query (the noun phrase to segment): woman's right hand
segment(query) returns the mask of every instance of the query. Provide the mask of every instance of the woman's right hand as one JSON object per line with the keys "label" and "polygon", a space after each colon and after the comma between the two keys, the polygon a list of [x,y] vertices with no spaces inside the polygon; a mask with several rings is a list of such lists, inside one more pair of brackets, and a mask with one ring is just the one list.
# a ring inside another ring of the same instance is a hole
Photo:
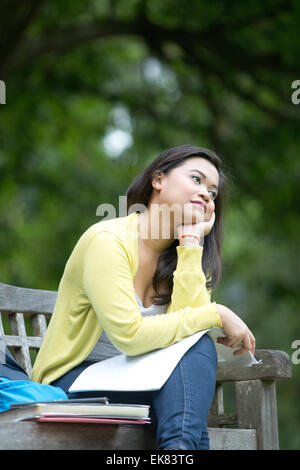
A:
{"label": "woman's right hand", "polygon": [[252,333],[244,322],[233,312],[228,308],[222,305],[217,304],[217,308],[222,322],[222,328],[226,336],[224,339],[220,337],[216,340],[220,343],[230,347],[235,348],[241,345],[240,349],[236,350],[233,354],[238,355],[242,354],[247,351],[250,351],[253,355],[255,351],[255,339]]}

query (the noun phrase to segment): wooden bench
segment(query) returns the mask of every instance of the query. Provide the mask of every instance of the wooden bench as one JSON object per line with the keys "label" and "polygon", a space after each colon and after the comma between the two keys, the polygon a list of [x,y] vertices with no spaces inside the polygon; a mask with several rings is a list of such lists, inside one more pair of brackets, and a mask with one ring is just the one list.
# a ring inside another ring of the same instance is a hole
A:
{"label": "wooden bench", "polygon": [[[291,378],[291,365],[289,357],[285,352],[272,350],[256,350],[255,357],[264,363],[248,367],[229,367],[223,364],[218,366],[216,391],[214,401],[208,419],[210,441],[212,450],[279,449],[278,425],[275,380]],[[156,449],[155,436],[146,426],[136,425],[108,425],[52,423],[18,422],[14,423],[2,423],[0,427],[0,449],[72,449],[83,450],[100,449],[111,450]],[[33,360],[31,351],[37,352],[40,347],[47,329],[47,321],[51,318],[58,292],[15,287],[0,283],[0,336],[12,352],[20,365],[30,374]],[[227,383],[234,384],[236,407],[235,412],[226,413],[224,409],[224,397],[223,390]]]}

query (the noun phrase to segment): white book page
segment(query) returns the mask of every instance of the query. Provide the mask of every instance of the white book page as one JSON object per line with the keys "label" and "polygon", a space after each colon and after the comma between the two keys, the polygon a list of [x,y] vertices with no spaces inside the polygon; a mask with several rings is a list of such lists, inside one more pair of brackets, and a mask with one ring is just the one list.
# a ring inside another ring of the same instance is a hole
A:
{"label": "white book page", "polygon": [[251,353],[247,352],[239,356],[233,356],[234,349],[216,343],[216,338],[220,336],[225,336],[222,330],[216,327],[201,331],[178,342],[168,347],[137,356],[129,356],[122,354],[113,357],[93,364],[85,369],[77,378],[69,389],[69,392],[90,391],[151,391],[160,389],[173,371],[179,361],[188,349],[192,346],[207,332],[215,342],[218,358],[218,362],[230,361],[239,365],[250,366],[258,363]]}

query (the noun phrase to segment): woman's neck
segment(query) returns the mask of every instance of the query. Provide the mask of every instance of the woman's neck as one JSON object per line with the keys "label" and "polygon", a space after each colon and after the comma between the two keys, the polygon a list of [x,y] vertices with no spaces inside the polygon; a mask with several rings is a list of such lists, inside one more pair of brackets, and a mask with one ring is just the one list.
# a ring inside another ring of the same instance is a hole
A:
{"label": "woman's neck", "polygon": [[174,239],[174,229],[171,222],[168,227],[164,223],[167,219],[163,217],[163,213],[159,215],[159,211],[153,211],[150,205],[145,211],[139,215],[139,237],[144,247],[155,256],[159,256],[163,251],[173,243]]}

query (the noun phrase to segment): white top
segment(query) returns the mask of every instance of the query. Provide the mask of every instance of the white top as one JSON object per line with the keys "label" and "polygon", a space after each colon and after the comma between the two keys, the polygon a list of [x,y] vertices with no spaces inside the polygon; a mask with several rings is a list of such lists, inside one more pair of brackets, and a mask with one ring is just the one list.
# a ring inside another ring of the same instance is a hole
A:
{"label": "white top", "polygon": [[[90,353],[86,359],[87,360],[96,362],[104,360],[116,356],[122,353],[113,345],[104,330],[99,339],[91,353]],[[162,305],[157,305],[153,304],[148,307],[144,307],[139,297],[135,291],[135,293],[140,311],[143,317],[154,315],[166,314],[168,304]]]}

